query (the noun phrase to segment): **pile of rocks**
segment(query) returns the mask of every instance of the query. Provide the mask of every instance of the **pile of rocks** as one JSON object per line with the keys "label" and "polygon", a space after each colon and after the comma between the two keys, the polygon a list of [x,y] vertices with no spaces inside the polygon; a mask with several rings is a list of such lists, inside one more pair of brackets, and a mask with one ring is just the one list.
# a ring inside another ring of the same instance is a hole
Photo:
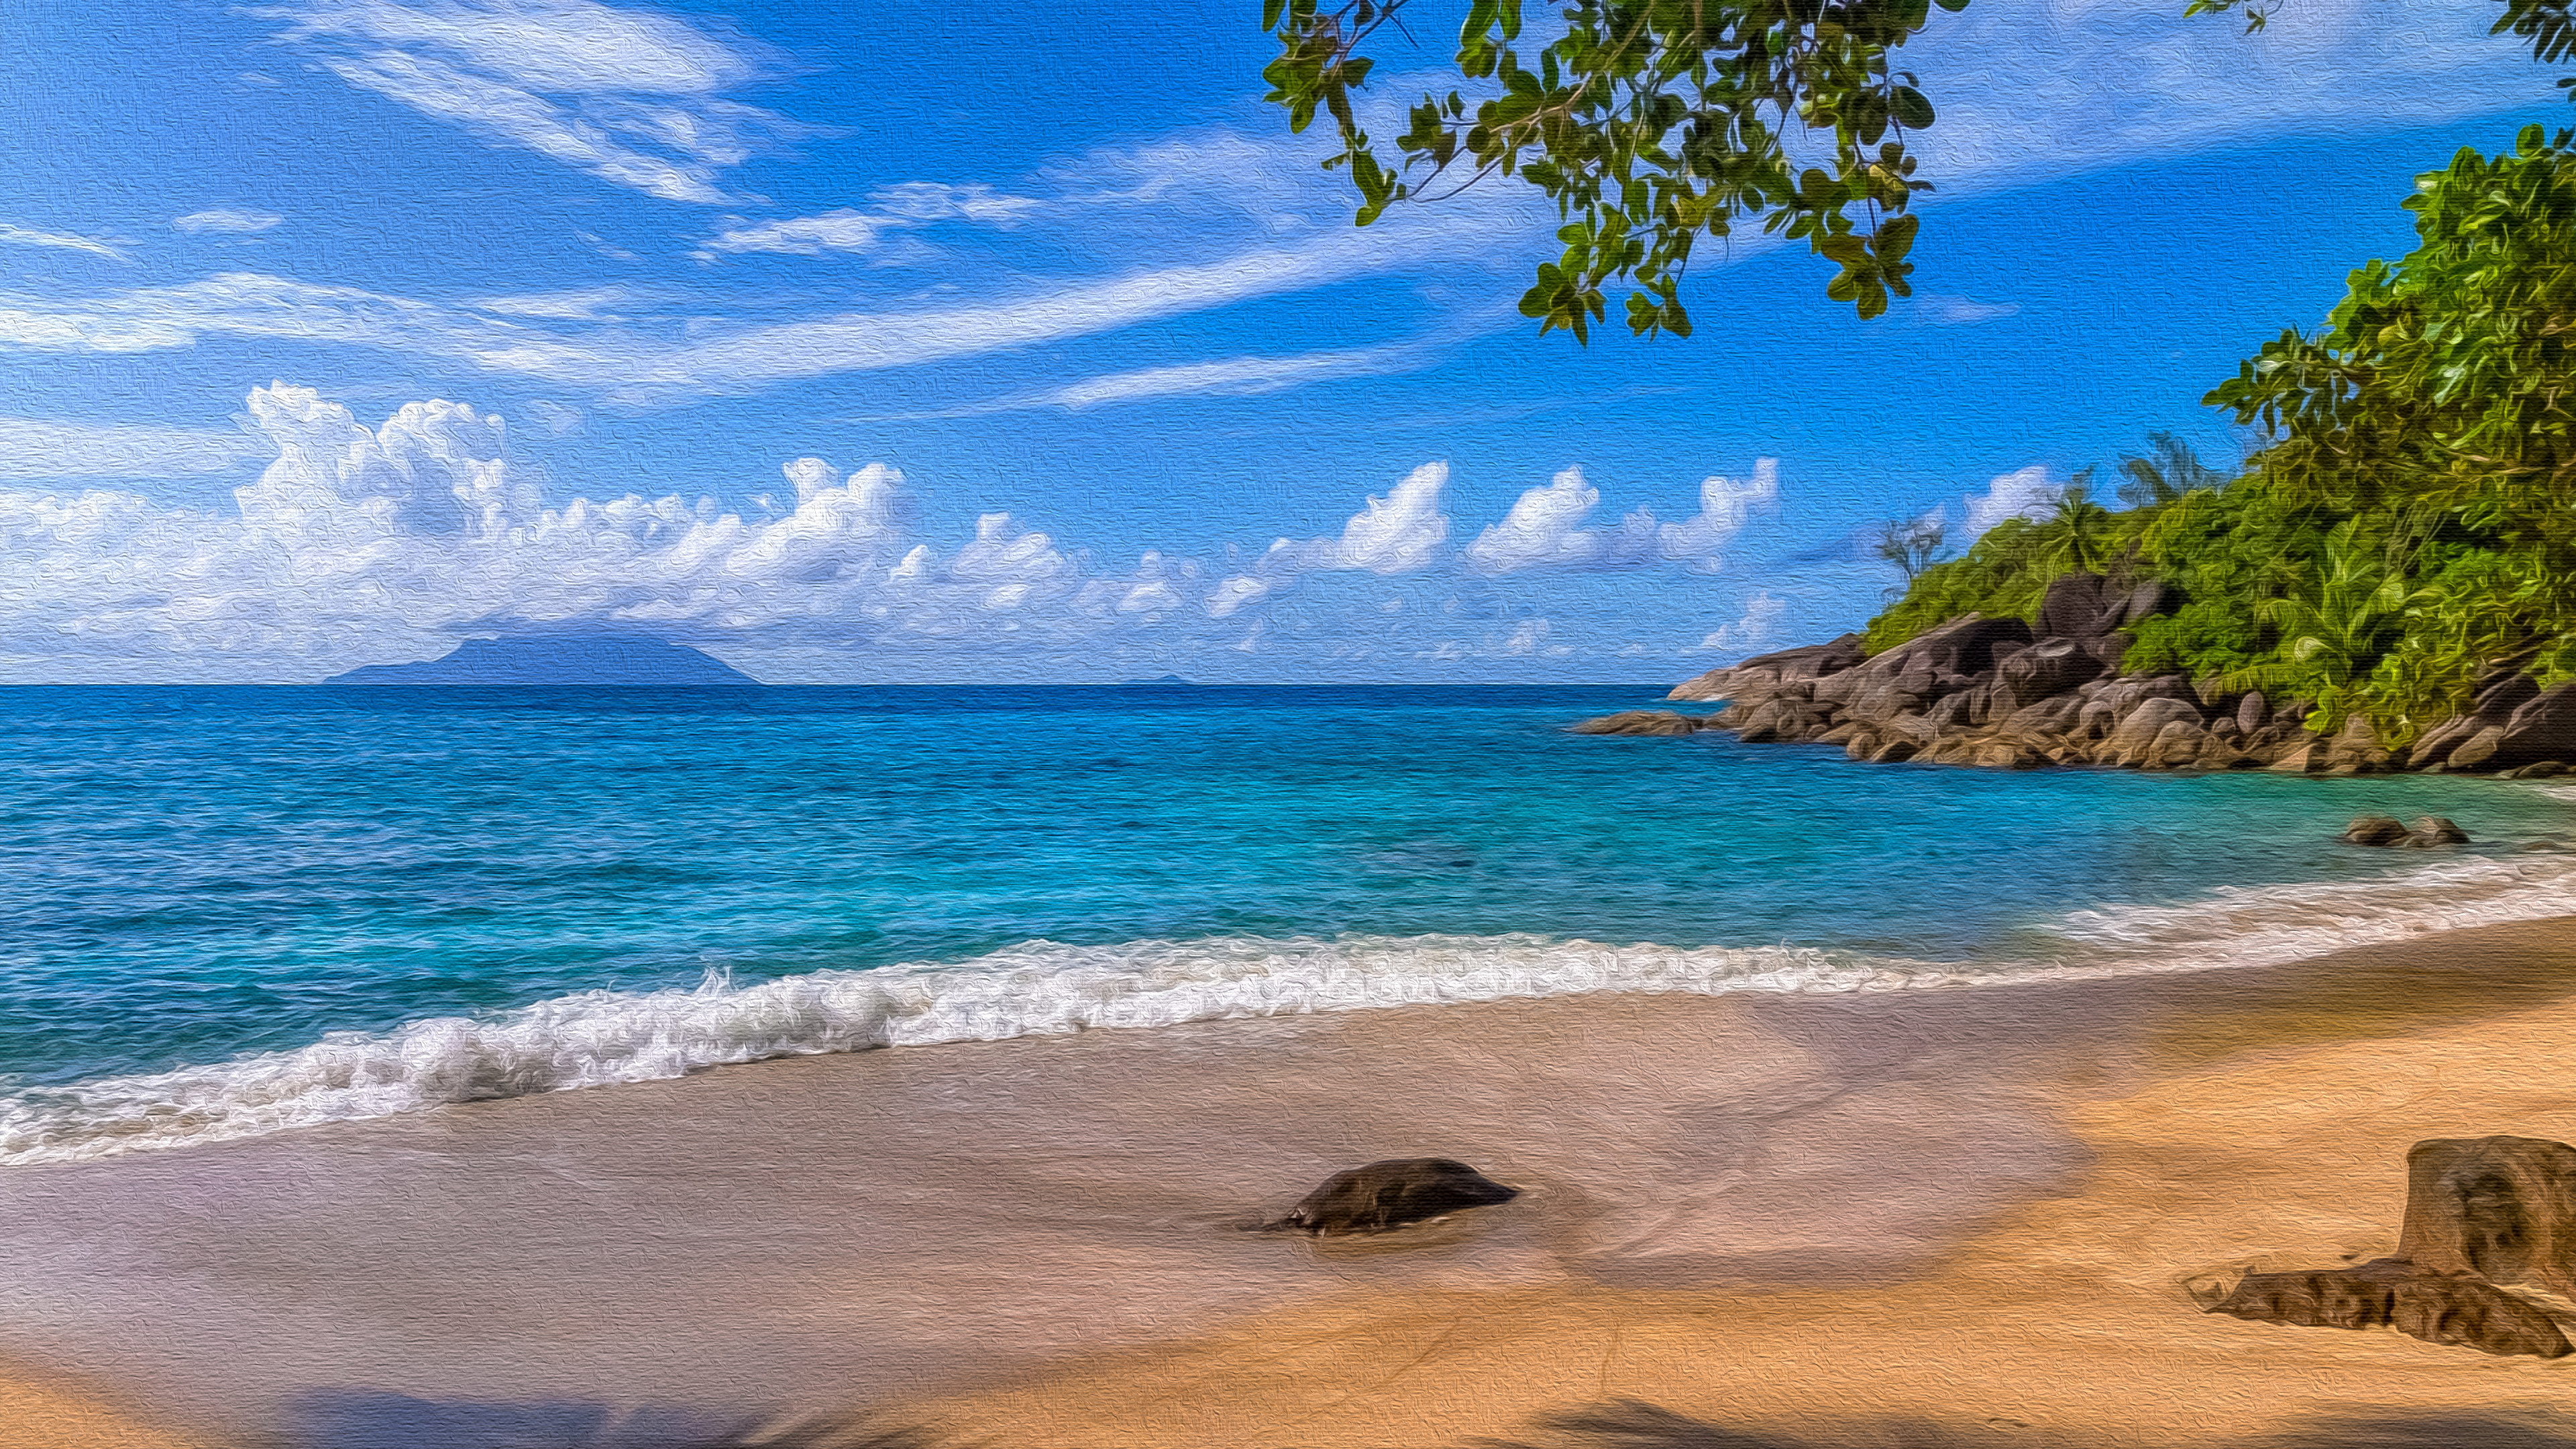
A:
{"label": "pile of rocks", "polygon": [[2099,574],[2073,574],[2050,585],[2034,628],[2017,619],[1966,615],[1874,657],[1865,655],[1858,635],[1759,657],[1701,675],[1670,692],[1675,701],[1724,702],[1717,714],[1696,717],[1672,711],[1630,711],[1573,726],[1582,734],[1683,735],[1706,729],[1729,730],[1744,740],[1839,744],[1855,761],[1904,761],[2006,768],[2085,765],[2159,770],[2265,768],[2288,772],[2350,774],[2402,769],[2440,769],[2539,775],[2563,772],[2576,757],[2576,684],[2544,691],[2526,675],[2506,668],[2483,680],[2471,712],[2433,728],[2409,751],[2389,751],[2357,716],[2331,737],[2310,733],[2299,721],[2304,711],[2274,711],[2262,692],[2208,692],[2180,675],[2121,676],[2119,662],[2134,639],[2127,626],[2174,606],[2173,595],[2160,583],[2113,591]]}

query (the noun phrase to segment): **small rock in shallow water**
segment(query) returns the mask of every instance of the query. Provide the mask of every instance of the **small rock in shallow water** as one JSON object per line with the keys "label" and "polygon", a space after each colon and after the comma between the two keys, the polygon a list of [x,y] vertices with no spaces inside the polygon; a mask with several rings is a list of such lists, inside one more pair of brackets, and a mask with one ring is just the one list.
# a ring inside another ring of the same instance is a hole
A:
{"label": "small rock in shallow water", "polygon": [[1633,710],[1582,721],[1567,727],[1569,733],[1589,735],[1680,736],[1691,734],[1700,726],[1698,721],[1671,711],[1651,710]]}
{"label": "small rock in shallow water", "polygon": [[2354,819],[2339,838],[2346,843],[2368,846],[2393,846],[2405,843],[2411,834],[2402,822],[2391,816],[2365,814]]}
{"label": "small rock in shallow water", "polygon": [[2405,844],[2420,847],[2467,843],[2469,838],[2462,829],[2446,817],[2426,816],[2418,818]]}
{"label": "small rock in shallow water", "polygon": [[1326,1235],[1383,1232],[1465,1209],[1504,1203],[1519,1195],[1516,1190],[1492,1181],[1460,1161],[1433,1158],[1380,1161],[1335,1174],[1268,1228]]}

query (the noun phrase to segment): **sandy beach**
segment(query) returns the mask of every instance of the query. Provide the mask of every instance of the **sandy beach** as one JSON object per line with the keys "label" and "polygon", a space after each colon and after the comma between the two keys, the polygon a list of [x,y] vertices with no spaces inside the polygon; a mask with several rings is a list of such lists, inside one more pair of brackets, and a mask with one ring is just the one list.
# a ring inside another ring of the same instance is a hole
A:
{"label": "sandy beach", "polygon": [[[1367,1012],[807,1058],[0,1175],[0,1290],[12,1305],[0,1347],[42,1376],[77,1371],[203,1443],[675,1445],[850,1442],[906,1427],[926,1442],[1022,1446],[1425,1445],[2576,1443],[2569,1361],[2499,1359],[2377,1331],[2296,1330],[2201,1315],[2192,1293],[2252,1268],[2331,1265],[2393,1248],[2412,1142],[2498,1133],[2576,1140],[2576,922],[2550,921],[2452,933],[2279,969],[1826,996],[1599,996]],[[1378,1242],[1333,1243],[1243,1232],[1340,1166],[1425,1153],[1459,1157],[1526,1191],[1520,1200]]]}

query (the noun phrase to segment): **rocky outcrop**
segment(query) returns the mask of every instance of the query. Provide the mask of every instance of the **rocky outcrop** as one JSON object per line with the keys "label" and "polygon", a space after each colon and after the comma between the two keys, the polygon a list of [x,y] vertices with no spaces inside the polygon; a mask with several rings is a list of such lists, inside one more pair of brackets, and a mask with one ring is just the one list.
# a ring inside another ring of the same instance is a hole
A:
{"label": "rocky outcrop", "polygon": [[2408,1153],[2408,1191],[2396,1255],[2350,1268],[2248,1275],[2207,1311],[2259,1321],[2345,1328],[2389,1327],[2431,1342],[2469,1346],[2491,1354],[2564,1357],[2574,1350],[2556,1319],[2542,1306],[2508,1291],[2506,1285],[2528,1286],[2564,1296],[2576,1292],[2576,1148],[2542,1138],[2494,1137],[2419,1141]]}
{"label": "rocky outcrop", "polygon": [[2433,1271],[2473,1273],[2493,1282],[2527,1284],[2565,1295],[2576,1295],[2576,1148],[2544,1139],[2499,1136],[2473,1139],[2433,1139],[2415,1144],[2408,1156],[2409,1185],[2398,1255]]}
{"label": "rocky outcrop", "polygon": [[[1583,733],[1673,735],[1704,729],[1728,730],[1745,742],[1839,745],[1854,760],[2016,768],[2081,765],[2156,770],[2268,769],[2285,773],[2352,775],[2407,769],[2479,770],[2528,777],[2565,773],[2576,760],[2576,683],[2545,690],[2517,667],[2500,667],[2479,681],[2471,710],[2426,732],[2409,751],[2390,750],[2358,715],[2327,736],[2304,729],[2308,702],[2276,706],[2259,691],[2223,692],[2177,676],[2122,675],[2120,667],[2136,623],[2175,606],[2178,597],[2158,582],[2114,589],[2101,575],[2073,573],[2052,582],[2031,624],[1966,615],[1872,657],[1858,635],[1757,657],[1698,676],[1670,691],[1672,701],[1722,702],[1725,708],[1702,718],[1637,710],[1572,727]],[[2389,844],[2452,843],[2401,829]]]}
{"label": "rocky outcrop", "polygon": [[1335,1174],[1296,1205],[1286,1216],[1266,1226],[1271,1231],[1296,1231],[1325,1236],[1383,1232],[1467,1209],[1504,1203],[1518,1196],[1517,1190],[1488,1179],[1465,1164],[1450,1159],[1429,1158],[1379,1161]]}
{"label": "rocky outcrop", "polygon": [[2207,1310],[2253,1321],[2349,1329],[2388,1327],[2429,1342],[2465,1346],[2499,1356],[2530,1355],[2554,1359],[2571,1353],[2571,1345],[2555,1321],[2543,1310],[2476,1277],[2435,1272],[2393,1257],[2347,1268],[2247,1275],[2224,1300]]}
{"label": "rocky outcrop", "polygon": [[1571,733],[1591,735],[1659,736],[1669,737],[1689,734],[1701,727],[1703,721],[1671,711],[1631,710],[1580,722],[1567,727]]}

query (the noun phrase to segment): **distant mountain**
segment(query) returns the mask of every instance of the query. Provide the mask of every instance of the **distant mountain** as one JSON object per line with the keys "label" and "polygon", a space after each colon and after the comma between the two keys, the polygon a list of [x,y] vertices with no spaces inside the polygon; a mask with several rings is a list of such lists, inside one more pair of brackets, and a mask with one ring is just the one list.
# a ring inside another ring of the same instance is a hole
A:
{"label": "distant mountain", "polygon": [[586,635],[467,640],[438,660],[357,668],[324,680],[327,685],[462,687],[756,689],[761,683],[698,650],[643,636]]}

